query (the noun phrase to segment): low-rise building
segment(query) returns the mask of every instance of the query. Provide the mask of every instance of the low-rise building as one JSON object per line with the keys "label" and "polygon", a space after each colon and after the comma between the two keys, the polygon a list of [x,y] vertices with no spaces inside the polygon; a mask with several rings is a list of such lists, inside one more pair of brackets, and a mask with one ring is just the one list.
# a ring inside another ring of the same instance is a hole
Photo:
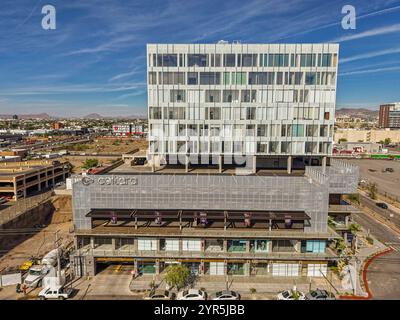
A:
{"label": "low-rise building", "polygon": [[203,174],[194,172],[185,173],[184,169],[169,169],[153,172],[147,167],[133,167],[128,172],[120,168],[105,175],[87,176],[76,176],[72,177],[73,209],[73,218],[75,234],[75,250],[70,260],[76,276],[95,275],[99,267],[105,263],[130,263],[139,274],[161,274],[169,264],[178,263],[187,265],[194,275],[233,276],[319,277],[328,273],[328,265],[336,260],[338,256],[328,247],[331,241],[341,236],[328,226],[330,199],[340,199],[341,195],[356,192],[358,179],[358,168],[340,161],[330,159],[330,166],[309,166],[302,172],[288,174],[284,171],[279,173],[261,170],[252,175],[235,175],[228,170],[222,174],[215,169],[207,169]]}
{"label": "low-rise building", "polygon": [[39,160],[37,161],[15,162],[6,162],[0,163],[0,196],[6,197],[14,201],[28,196],[44,190],[66,180],[66,178],[70,176],[71,170],[71,166],[69,162],[51,161],[50,160],[46,161]]}

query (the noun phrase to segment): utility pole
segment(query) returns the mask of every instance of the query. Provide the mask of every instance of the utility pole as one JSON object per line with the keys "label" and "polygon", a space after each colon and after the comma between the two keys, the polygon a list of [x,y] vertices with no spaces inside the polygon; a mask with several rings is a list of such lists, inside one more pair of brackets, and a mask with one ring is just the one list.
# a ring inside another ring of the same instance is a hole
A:
{"label": "utility pole", "polygon": [[55,245],[57,252],[57,271],[58,283],[60,286],[61,282],[61,266],[59,245],[58,240],[59,242],[58,235],[59,230],[58,229],[55,233]]}

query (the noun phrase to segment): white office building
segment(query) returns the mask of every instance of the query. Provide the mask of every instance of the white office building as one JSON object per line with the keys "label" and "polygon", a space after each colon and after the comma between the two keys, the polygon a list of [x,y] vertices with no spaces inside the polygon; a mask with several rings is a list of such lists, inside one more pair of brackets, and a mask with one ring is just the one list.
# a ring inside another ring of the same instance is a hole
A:
{"label": "white office building", "polygon": [[148,44],[147,49],[148,85],[148,111],[150,131],[149,138],[149,155],[159,155],[167,160],[172,155],[183,154],[199,156],[204,155],[218,155],[223,157],[235,155],[254,155],[258,158],[275,156],[282,157],[303,155],[322,157],[330,155],[332,151],[334,115],[335,110],[338,55],[338,44],[248,44],[220,42],[216,44]]}

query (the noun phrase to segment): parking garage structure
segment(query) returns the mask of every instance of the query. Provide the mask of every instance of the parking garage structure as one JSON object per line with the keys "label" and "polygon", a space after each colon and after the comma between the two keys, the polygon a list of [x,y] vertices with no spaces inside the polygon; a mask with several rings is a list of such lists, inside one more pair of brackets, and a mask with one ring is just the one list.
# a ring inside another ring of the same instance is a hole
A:
{"label": "parking garage structure", "polygon": [[[73,177],[73,211],[75,250],[71,258],[73,269],[76,276],[95,275],[99,267],[106,263],[129,263],[138,274],[162,274],[169,264],[186,264],[195,275],[209,275],[314,277],[328,274],[328,265],[338,258],[329,247],[330,241],[341,237],[328,224],[329,195],[354,193],[357,187],[358,168],[333,159],[329,167],[307,167],[303,176],[281,175],[257,175],[237,176],[229,174],[155,173],[134,173],[91,177],[87,179],[77,176]],[[115,181],[123,181],[131,181],[131,183],[115,185]],[[104,183],[106,177],[110,183]]]}
{"label": "parking garage structure", "polygon": [[27,161],[23,162],[12,162],[0,163],[0,196],[6,197],[13,201],[35,194],[64,181],[71,174],[71,167],[68,162],[52,161]]}

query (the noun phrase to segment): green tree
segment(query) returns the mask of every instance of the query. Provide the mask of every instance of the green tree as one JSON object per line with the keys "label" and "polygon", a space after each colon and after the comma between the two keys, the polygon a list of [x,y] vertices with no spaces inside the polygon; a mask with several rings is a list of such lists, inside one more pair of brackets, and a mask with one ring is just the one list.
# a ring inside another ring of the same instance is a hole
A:
{"label": "green tree", "polygon": [[372,183],[369,183],[367,188],[369,193],[369,197],[374,200],[378,199],[377,198],[377,194],[378,190],[377,185],[375,182],[370,182]]}
{"label": "green tree", "polygon": [[358,193],[353,193],[355,194],[350,194],[348,195],[348,199],[352,202],[357,202],[355,203],[360,204],[360,198]]}
{"label": "green tree", "polygon": [[357,232],[361,231],[361,227],[356,223],[352,223],[351,225],[350,223],[349,230],[350,230],[352,234],[356,234]]}
{"label": "green tree", "polygon": [[90,169],[98,166],[98,160],[96,159],[86,159],[83,163],[83,164],[82,168],[86,169]]}
{"label": "green tree", "polygon": [[345,138],[340,138],[338,142],[340,143],[343,142],[347,142],[347,139]]}
{"label": "green tree", "polygon": [[176,286],[178,290],[186,286],[189,280],[190,275],[190,271],[189,268],[183,265],[171,265],[167,268],[166,273],[165,280],[167,284],[171,287],[172,287]]}
{"label": "green tree", "polygon": [[389,145],[391,143],[391,139],[389,138],[385,138],[384,141],[383,145],[384,144],[385,145]]}

